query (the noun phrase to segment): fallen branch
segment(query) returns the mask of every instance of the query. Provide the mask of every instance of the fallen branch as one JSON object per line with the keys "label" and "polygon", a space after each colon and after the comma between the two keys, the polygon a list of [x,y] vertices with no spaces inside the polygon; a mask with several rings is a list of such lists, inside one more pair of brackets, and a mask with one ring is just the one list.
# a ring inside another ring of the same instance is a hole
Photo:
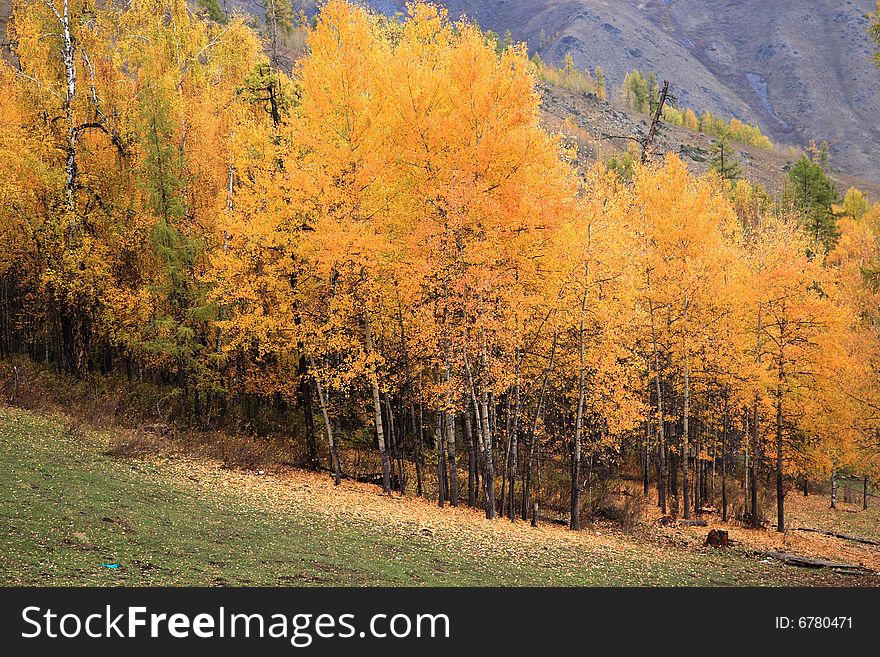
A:
{"label": "fallen branch", "polygon": [[802,527],[798,527],[793,529],[796,531],[810,532],[859,543],[870,545],[880,545],[880,541],[865,538],[852,535],[851,534],[841,533],[816,528]]}
{"label": "fallen branch", "polygon": [[756,555],[775,559],[781,561],[787,565],[809,568],[828,568],[840,573],[849,574],[869,574],[873,572],[863,566],[820,559],[816,559],[794,554],[768,551],[755,551]]}

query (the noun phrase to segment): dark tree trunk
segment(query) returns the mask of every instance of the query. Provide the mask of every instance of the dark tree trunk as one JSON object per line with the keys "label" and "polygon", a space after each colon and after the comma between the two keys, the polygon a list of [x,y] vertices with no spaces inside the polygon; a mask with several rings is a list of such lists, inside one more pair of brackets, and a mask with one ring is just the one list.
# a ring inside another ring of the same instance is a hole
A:
{"label": "dark tree trunk", "polygon": [[468,404],[463,417],[464,437],[468,450],[468,505],[472,507],[476,505],[476,494],[477,490],[476,481],[476,472],[477,468],[476,457],[476,452],[470,416],[470,405]]}
{"label": "dark tree trunk", "polygon": [[678,477],[678,456],[674,451],[670,451],[668,459],[669,461],[669,494],[671,498],[670,509],[672,517],[677,517],[679,512]]}
{"label": "dark tree trunk", "polygon": [[783,373],[781,360],[780,363],[780,385],[777,393],[776,416],[776,486],[777,508],[777,532],[785,532],[785,521],[784,500],[785,493],[783,483],[783,427],[782,380]]}
{"label": "dark tree trunk", "polygon": [[451,506],[456,507],[459,495],[456,456],[456,443],[455,414],[451,411],[446,411],[447,431],[448,465],[448,495]]}
{"label": "dark tree trunk", "polygon": [[517,370],[517,382],[514,389],[513,417],[511,422],[510,447],[509,482],[508,492],[509,498],[508,518],[513,522],[516,518],[516,507],[515,503],[516,499],[515,491],[516,473],[518,465],[518,448],[519,417],[521,400],[520,391],[520,387],[518,381],[519,375]]}
{"label": "dark tree trunk", "polygon": [[658,444],[656,448],[655,458],[656,470],[656,484],[658,499],[658,506],[661,510],[663,515],[666,515],[667,511],[666,488],[666,482],[664,474],[663,456],[664,448],[662,444]]}
{"label": "dark tree trunk", "polygon": [[836,508],[837,496],[837,482],[836,471],[832,468],[831,477],[831,507],[832,509]]}
{"label": "dark tree trunk", "polygon": [[436,420],[435,443],[437,455],[438,489],[438,504],[441,508],[445,505],[446,495],[446,474],[445,451],[443,444],[443,412],[438,410]]}
{"label": "dark tree trunk", "polygon": [[722,430],[721,453],[722,487],[722,522],[728,522],[728,517],[727,479],[727,463],[728,455],[727,451],[729,426],[728,401],[726,396]]}
{"label": "dark tree trunk", "polygon": [[750,492],[750,509],[752,522],[753,526],[759,524],[761,516],[758,501],[757,485],[758,477],[758,464],[760,427],[758,403],[756,399],[754,403],[751,427],[752,431],[751,458],[751,465],[749,478]]}
{"label": "dark tree trunk", "polygon": [[[382,417],[382,412],[380,398],[380,392],[377,372],[373,371],[370,375],[373,400],[373,413],[378,445],[379,446],[383,480],[383,492],[387,494],[391,492],[390,472],[385,433]],[[373,346],[372,333],[370,325],[369,318],[365,316],[364,321],[365,343],[367,354],[373,355]]]}
{"label": "dark tree trunk", "polygon": [[554,334],[549,363],[543,374],[541,387],[530,429],[529,436],[528,458],[526,464],[523,480],[522,491],[522,519],[526,521],[530,508],[531,487],[534,459],[538,442],[537,428],[542,412],[548,378],[554,366],[558,334]]}
{"label": "dark tree trunk", "polygon": [[[422,497],[424,493],[423,484],[424,432],[423,411],[421,404],[419,406],[418,425],[415,431],[416,439],[416,447],[415,464],[417,483],[417,496]],[[415,422],[415,413],[413,410],[413,419]]]}
{"label": "dark tree trunk", "polygon": [[504,437],[504,463],[501,477],[502,481],[500,503],[500,512],[502,517],[506,516],[507,511],[506,492],[509,475],[511,440],[511,429],[510,425],[511,411],[511,402],[509,394],[504,394],[507,401],[507,419]]}
{"label": "dark tree trunk", "polygon": [[306,464],[308,468],[315,469],[319,468],[317,442],[314,423],[311,386],[308,375],[308,367],[306,357],[303,353],[299,359],[298,367],[299,381],[297,390],[298,404],[303,413],[307,453],[306,458]]}
{"label": "dark tree trunk", "polygon": [[698,517],[701,515],[702,497],[704,476],[700,454],[702,442],[702,437],[699,424],[695,423],[695,432],[696,436],[694,448],[695,448],[694,465],[694,509]]}

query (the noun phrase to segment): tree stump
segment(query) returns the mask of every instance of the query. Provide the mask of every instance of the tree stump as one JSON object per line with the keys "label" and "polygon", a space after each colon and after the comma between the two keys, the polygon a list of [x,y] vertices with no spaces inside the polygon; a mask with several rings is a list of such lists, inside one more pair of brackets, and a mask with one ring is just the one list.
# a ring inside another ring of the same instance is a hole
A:
{"label": "tree stump", "polygon": [[709,531],[704,545],[718,548],[729,547],[729,535],[727,530],[717,529],[713,529]]}

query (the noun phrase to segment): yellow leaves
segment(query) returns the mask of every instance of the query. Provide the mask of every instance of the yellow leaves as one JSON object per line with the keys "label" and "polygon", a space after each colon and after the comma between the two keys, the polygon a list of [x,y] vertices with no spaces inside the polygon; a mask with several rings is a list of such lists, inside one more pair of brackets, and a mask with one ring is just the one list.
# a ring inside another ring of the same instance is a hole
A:
{"label": "yellow leaves", "polygon": [[[60,114],[63,69],[47,6],[17,13],[15,27],[24,76],[0,64],[0,253],[4,272],[19,264],[47,304],[60,298],[92,311],[96,336],[157,363],[148,341],[195,343],[207,356],[184,354],[222,381],[234,355],[248,391],[289,393],[300,374],[295,365],[304,352],[329,392],[352,391],[375,379],[394,396],[403,390],[436,408],[462,410],[465,387],[507,396],[514,387],[533,390],[553,358],[554,403],[569,404],[583,372],[586,408],[600,427],[596,445],[611,446],[643,420],[647,376],[656,368],[674,397],[687,371],[690,390],[701,404],[721,387],[735,406],[749,404],[759,390],[767,417],[774,391],[784,389],[786,414],[811,418],[811,431],[831,431],[830,416],[858,422],[856,407],[830,387],[808,399],[821,377],[858,380],[859,394],[876,396],[877,374],[858,353],[876,354],[877,291],[862,280],[877,265],[879,213],[852,190],[839,209],[841,240],[825,262],[807,257],[807,241],[793,224],[773,215],[766,193],[742,180],[730,186],[716,177],[694,177],[674,154],[654,166],[636,166],[631,186],[603,168],[573,172],[560,139],[538,125],[540,99],[523,45],[498,50],[474,24],[449,22],[446,11],[425,3],[410,3],[408,20],[394,27],[354,3],[329,0],[308,38],[309,52],[288,76],[267,64],[254,33],[237,18],[224,26],[196,19],[183,0],[135,0],[126,10],[109,7],[77,25],[79,89],[70,111],[75,122],[104,122],[80,135],[78,215],[58,210],[64,194],[65,131],[40,117]],[[150,243],[163,194],[174,198],[173,229],[192,246],[171,275]],[[66,232],[72,218],[88,228],[81,245],[67,249]],[[155,291],[170,279],[180,281],[181,301]],[[177,311],[177,322],[162,318],[163,302]],[[207,300],[186,287],[212,286]],[[17,241],[28,242],[24,256],[14,253]],[[465,376],[464,355],[475,376]]]}

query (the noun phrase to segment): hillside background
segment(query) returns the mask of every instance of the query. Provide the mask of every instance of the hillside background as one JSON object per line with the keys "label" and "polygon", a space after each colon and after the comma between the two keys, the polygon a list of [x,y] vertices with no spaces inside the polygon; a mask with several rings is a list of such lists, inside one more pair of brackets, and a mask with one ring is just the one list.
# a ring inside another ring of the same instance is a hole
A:
{"label": "hillside background", "polygon": [[[872,47],[867,32],[867,13],[875,7],[873,0],[811,0],[807,3],[770,0],[447,0],[451,16],[465,14],[502,35],[508,29],[516,40],[523,40],[546,61],[559,64],[569,52],[579,67],[603,67],[611,90],[619,86],[626,72],[636,68],[670,81],[678,105],[756,123],[778,144],[804,145],[811,139],[830,141],[833,167],[857,176],[880,180],[880,130],[875,119],[880,113],[880,75],[871,61]],[[373,0],[369,4],[385,12],[403,11],[406,0]]]}

